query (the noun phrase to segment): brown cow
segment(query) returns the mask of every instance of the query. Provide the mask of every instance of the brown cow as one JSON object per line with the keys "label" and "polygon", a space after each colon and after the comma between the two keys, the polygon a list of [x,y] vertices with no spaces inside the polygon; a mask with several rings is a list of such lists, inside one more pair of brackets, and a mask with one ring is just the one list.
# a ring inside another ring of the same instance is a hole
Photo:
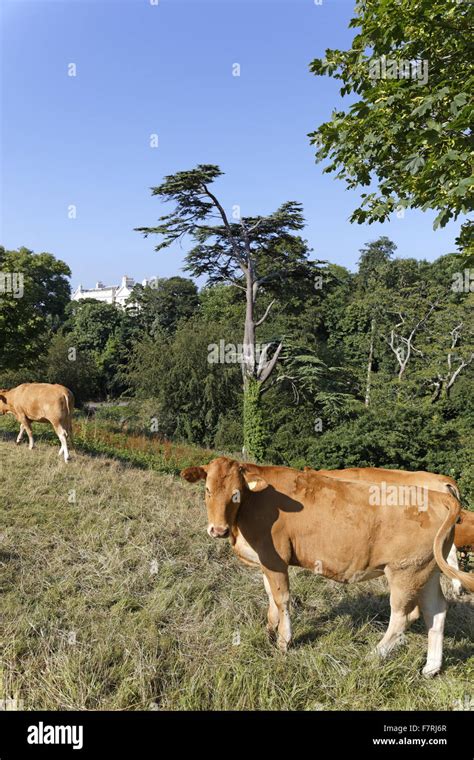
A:
{"label": "brown cow", "polygon": [[[317,472],[326,476],[349,481],[362,481],[371,483],[375,485],[388,484],[446,492],[448,484],[455,490],[456,496],[460,499],[459,489],[455,480],[448,476],[422,471],[414,472],[380,468],[348,468],[340,470],[313,470],[306,466],[303,470]],[[454,542],[447,559],[449,565],[455,569],[459,569],[456,548],[468,547],[474,543],[474,516],[466,510],[462,510],[459,524],[455,525]],[[462,593],[462,584],[456,579],[452,579],[453,592],[459,597]]]}
{"label": "brown cow", "polygon": [[67,437],[72,442],[72,416],[74,405],[74,398],[72,392],[63,385],[43,383],[24,383],[10,390],[0,390],[0,414],[11,413],[20,423],[20,429],[16,444],[20,443],[24,433],[26,430],[29,440],[29,449],[34,448],[34,443],[31,425],[31,421],[42,422],[50,422],[59,438],[61,445],[59,455],[63,454],[66,463],[69,459]]}
{"label": "brown cow", "polygon": [[439,568],[451,578],[456,577],[470,590],[474,590],[474,577],[451,568],[444,560],[453,540],[453,528],[462,508],[454,494],[429,491],[427,509],[371,503],[368,483],[343,482],[312,472],[301,472],[283,467],[247,465],[221,456],[206,466],[186,468],[181,475],[190,482],[205,479],[209,535],[216,538],[229,536],[237,556],[245,562],[262,569],[269,601],[268,624],[270,630],[278,630],[278,646],[284,652],[291,640],[288,565],[299,566],[343,583],[360,581],[386,574],[390,587],[391,618],[387,631],[375,651],[385,657],[401,640],[407,624],[418,617],[421,608],[428,630],[428,655],[423,675],[434,676],[441,668],[444,624],[447,604],[441,589]]}

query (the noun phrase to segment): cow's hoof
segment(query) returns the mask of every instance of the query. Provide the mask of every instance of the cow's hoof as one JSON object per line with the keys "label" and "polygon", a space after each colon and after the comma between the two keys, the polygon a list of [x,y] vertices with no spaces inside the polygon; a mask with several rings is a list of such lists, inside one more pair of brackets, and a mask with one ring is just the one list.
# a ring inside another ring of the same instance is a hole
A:
{"label": "cow's hoof", "polygon": [[440,666],[425,665],[425,666],[422,671],[422,674],[424,678],[429,679],[435,677],[440,671]]}
{"label": "cow's hoof", "polygon": [[286,654],[288,650],[289,642],[287,642],[281,639],[278,639],[278,643],[277,644],[278,648],[281,653]]}

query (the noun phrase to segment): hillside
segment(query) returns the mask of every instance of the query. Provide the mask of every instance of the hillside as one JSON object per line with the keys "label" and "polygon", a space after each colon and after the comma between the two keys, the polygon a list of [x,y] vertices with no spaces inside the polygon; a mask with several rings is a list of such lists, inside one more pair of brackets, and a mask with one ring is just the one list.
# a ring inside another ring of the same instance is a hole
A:
{"label": "hillside", "polygon": [[206,520],[202,491],[175,478],[103,458],[76,454],[68,467],[57,457],[58,450],[41,442],[33,453],[8,441],[0,441],[1,480],[0,553],[2,608],[2,654],[3,693],[22,700],[26,709],[306,709],[310,710],[453,709],[471,693],[474,665],[469,637],[472,632],[472,608],[469,601],[451,602],[447,620],[443,674],[430,683],[420,677],[427,641],[424,626],[418,621],[407,634],[407,643],[390,661],[379,665],[366,657],[386,628],[390,609],[384,580],[346,588],[292,569],[294,646],[285,658],[268,642],[265,631],[266,599],[260,575],[238,564],[227,542],[211,541],[205,532]]}

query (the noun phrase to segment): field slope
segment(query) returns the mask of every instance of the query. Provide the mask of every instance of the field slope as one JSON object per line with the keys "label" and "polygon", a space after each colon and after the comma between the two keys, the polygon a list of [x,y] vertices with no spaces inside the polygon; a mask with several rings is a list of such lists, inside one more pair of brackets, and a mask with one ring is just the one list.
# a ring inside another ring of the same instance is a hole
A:
{"label": "field slope", "polygon": [[455,709],[473,698],[472,607],[469,601],[451,602],[447,622],[444,672],[432,682],[420,678],[427,642],[423,624],[419,621],[408,631],[406,643],[388,662],[378,665],[366,657],[387,626],[389,607],[385,581],[380,580],[347,588],[295,570],[291,572],[295,644],[286,657],[275,651],[265,634],[266,597],[259,574],[238,564],[227,542],[211,541],[205,533],[206,520],[201,489],[190,486],[176,478],[102,458],[76,454],[68,467],[58,458],[58,449],[41,443],[33,453],[8,441],[0,441],[0,575],[1,637],[0,696],[21,699],[25,709],[303,709],[312,710]]}

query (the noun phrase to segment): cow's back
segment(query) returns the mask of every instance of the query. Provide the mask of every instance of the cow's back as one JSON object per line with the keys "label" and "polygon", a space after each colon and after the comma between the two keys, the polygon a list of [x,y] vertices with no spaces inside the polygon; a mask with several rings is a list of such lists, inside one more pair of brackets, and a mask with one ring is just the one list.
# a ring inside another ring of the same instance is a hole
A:
{"label": "cow's back", "polygon": [[458,492],[458,488],[455,480],[449,476],[442,475],[423,471],[409,471],[381,468],[348,468],[340,470],[325,470],[313,471],[325,476],[341,480],[350,480],[360,482],[370,482],[374,484],[379,484],[383,482],[389,482],[395,484],[420,486],[432,490],[438,490],[445,491],[448,483],[454,487]]}
{"label": "cow's back", "polygon": [[70,418],[74,407],[74,398],[72,392],[64,386],[59,384],[39,383],[25,383],[15,388],[12,397],[14,408],[17,413],[23,414],[32,421],[49,421],[54,425],[59,423],[65,425]]}

